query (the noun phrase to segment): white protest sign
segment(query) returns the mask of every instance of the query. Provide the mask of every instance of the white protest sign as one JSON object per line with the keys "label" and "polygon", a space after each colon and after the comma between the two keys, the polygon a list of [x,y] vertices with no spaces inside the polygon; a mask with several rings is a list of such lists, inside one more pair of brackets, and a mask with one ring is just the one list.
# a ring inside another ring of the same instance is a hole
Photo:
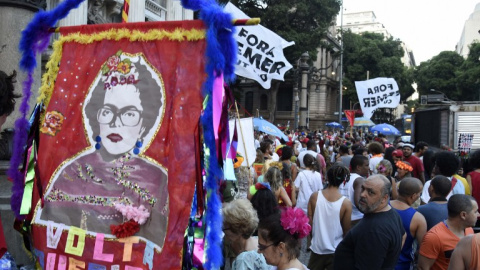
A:
{"label": "white protest sign", "polygon": [[[241,166],[250,166],[254,163],[256,156],[256,150],[254,144],[255,140],[254,139],[254,135],[253,118],[251,117],[249,118],[243,118],[239,120],[241,121],[236,120],[237,130],[238,141],[237,148],[237,152],[245,158]],[[232,139],[233,135],[235,120],[229,120],[230,140]],[[248,159],[248,164],[246,163]]]}
{"label": "white protest sign", "polygon": [[[292,68],[292,66],[283,55],[283,49],[294,44],[294,42],[288,42],[270,30],[260,25],[255,26],[239,26],[235,27],[236,32],[234,36],[237,42],[238,48],[237,63],[235,69],[237,75],[252,79],[260,83],[263,88],[269,89],[271,85],[271,80],[275,79],[283,81],[285,72]],[[234,5],[229,2],[224,8],[225,12],[231,13],[233,18],[238,19],[249,19],[249,17]]]}
{"label": "white protest sign", "polygon": [[377,108],[395,108],[399,105],[400,99],[400,94],[398,86],[396,82],[393,78],[387,78],[381,77],[373,79],[364,81],[355,81],[355,85],[357,92],[359,102],[361,106],[362,111],[365,117],[370,119]]}

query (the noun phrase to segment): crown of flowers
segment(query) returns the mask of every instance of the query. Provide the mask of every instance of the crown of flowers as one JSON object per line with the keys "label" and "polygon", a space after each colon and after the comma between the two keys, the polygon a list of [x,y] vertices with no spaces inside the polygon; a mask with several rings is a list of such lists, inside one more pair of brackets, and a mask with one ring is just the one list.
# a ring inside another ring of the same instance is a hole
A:
{"label": "crown of flowers", "polygon": [[139,75],[134,64],[131,62],[130,58],[126,57],[121,50],[114,55],[109,57],[103,66],[101,70],[102,74],[102,80],[104,83],[104,89],[109,90],[113,87],[119,84],[121,85],[128,84],[136,84],[138,81],[138,77]]}
{"label": "crown of flowers", "polygon": [[309,223],[309,218],[305,214],[300,208],[291,207],[287,207],[281,214],[281,219],[280,217],[281,224],[285,231],[288,231],[292,235],[298,235],[298,238],[303,238],[309,234],[311,230],[311,227]]}
{"label": "crown of flowers", "polygon": [[413,171],[413,167],[401,161],[397,161],[397,163],[395,164],[397,167],[397,168],[411,172]]}
{"label": "crown of flowers", "polygon": [[273,167],[277,167],[280,171],[283,170],[283,166],[282,162],[274,161],[269,163],[269,168]]}
{"label": "crown of flowers", "polygon": [[385,173],[387,169],[384,165],[379,163],[376,168],[377,168],[377,170],[378,172]]}

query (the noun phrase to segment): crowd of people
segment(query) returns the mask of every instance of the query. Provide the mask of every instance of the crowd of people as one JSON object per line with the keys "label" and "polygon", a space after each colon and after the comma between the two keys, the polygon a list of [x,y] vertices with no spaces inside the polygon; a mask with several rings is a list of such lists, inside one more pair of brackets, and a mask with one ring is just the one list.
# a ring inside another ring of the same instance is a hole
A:
{"label": "crowd of people", "polygon": [[[300,270],[349,269],[480,269],[480,234],[474,234],[474,228],[480,229],[480,218],[477,201],[480,197],[480,150],[473,152],[466,162],[451,151],[443,150],[433,151],[426,142],[402,142],[400,137],[390,143],[385,136],[358,132],[351,134],[333,130],[308,133],[286,131],[289,140],[285,141],[266,134],[255,133],[256,160],[252,168],[242,167],[237,161],[235,168],[237,180],[228,185],[230,189],[222,189],[223,199],[225,269],[296,269]],[[308,261],[299,261],[301,251],[310,254]]]}

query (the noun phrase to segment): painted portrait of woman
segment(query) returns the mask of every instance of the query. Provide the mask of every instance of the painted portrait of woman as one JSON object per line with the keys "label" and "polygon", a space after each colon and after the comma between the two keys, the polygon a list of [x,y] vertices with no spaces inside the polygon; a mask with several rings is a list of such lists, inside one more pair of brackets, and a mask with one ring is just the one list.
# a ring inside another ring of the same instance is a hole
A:
{"label": "painted portrait of woman", "polygon": [[161,76],[157,70],[149,63],[141,53],[133,55],[119,51],[105,62],[91,86],[85,99],[82,115],[85,132],[91,146],[60,165],[52,176],[44,194],[44,204],[36,214],[35,223],[46,224],[50,221],[59,224],[78,227],[88,232],[101,233],[112,238],[111,225],[117,226],[132,220],[139,224],[139,231],[134,235],[147,239],[162,249],[167,229],[169,209],[168,202],[168,178],[166,169],[159,163],[143,154],[148,148],[155,137],[162,123],[165,109],[165,92]]}

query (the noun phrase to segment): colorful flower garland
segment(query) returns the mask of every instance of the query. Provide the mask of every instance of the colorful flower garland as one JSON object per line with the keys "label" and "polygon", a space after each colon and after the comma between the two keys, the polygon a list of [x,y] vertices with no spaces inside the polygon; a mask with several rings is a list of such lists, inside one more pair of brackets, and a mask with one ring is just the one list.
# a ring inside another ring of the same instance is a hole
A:
{"label": "colorful flower garland", "polygon": [[399,169],[406,170],[410,172],[414,171],[412,166],[407,164],[402,161],[398,161],[396,164],[397,168]]}

